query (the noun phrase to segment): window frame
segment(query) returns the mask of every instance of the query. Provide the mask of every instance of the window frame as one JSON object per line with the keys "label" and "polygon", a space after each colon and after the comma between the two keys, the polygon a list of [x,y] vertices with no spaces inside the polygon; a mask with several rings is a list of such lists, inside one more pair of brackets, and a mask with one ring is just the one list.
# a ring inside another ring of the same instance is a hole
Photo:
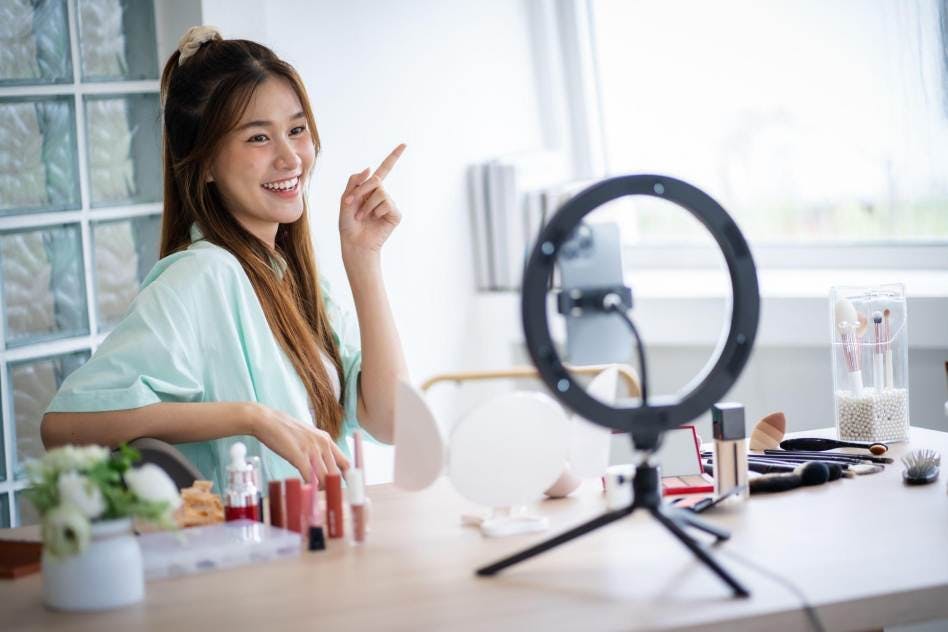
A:
{"label": "window frame", "polygon": [[[79,225],[80,229],[86,305],[89,333],[29,344],[7,349],[5,335],[5,317],[0,313],[0,406],[2,410],[2,434],[0,438],[4,475],[0,483],[0,503],[5,503],[11,527],[19,526],[17,494],[28,486],[28,479],[15,477],[14,465],[17,451],[12,387],[10,383],[9,366],[16,363],[86,351],[93,354],[109,332],[100,330],[95,292],[94,246],[91,232],[97,222],[160,215],[162,210],[162,202],[138,203],[93,207],[91,202],[84,98],[88,95],[152,94],[158,99],[160,80],[98,80],[87,82],[83,81],[78,20],[78,0],[66,0],[72,73],[71,80],[59,83],[0,85],[0,97],[40,97],[63,96],[73,99],[76,147],[76,171],[79,182],[79,207],[74,209],[25,212],[0,216],[0,233],[43,228],[63,224]],[[158,50],[159,74],[161,61],[162,33],[173,20],[160,6],[160,0],[152,3]]]}

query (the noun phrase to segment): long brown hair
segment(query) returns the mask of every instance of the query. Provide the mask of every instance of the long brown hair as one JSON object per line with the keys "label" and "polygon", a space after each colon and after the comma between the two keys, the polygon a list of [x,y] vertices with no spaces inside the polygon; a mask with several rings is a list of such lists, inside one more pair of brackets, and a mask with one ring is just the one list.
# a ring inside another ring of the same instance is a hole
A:
{"label": "long brown hair", "polygon": [[[196,223],[207,241],[226,249],[236,257],[249,278],[275,338],[292,363],[305,386],[317,425],[338,439],[344,415],[320,356],[320,348],[332,358],[341,384],[345,387],[340,357],[322,299],[311,242],[305,197],[302,215],[297,221],[279,226],[273,250],[243,227],[225,207],[215,184],[207,182],[210,165],[225,135],[237,125],[257,87],[270,78],[283,78],[294,89],[303,109],[317,156],[320,146],[314,118],[304,85],[295,69],[264,46],[247,40],[224,40],[216,37],[179,65],[180,51],[175,51],[166,63],[162,76],[164,205],[160,251],[162,257],[190,246],[190,225]],[[275,253],[283,257],[288,266],[281,279],[270,264]]]}

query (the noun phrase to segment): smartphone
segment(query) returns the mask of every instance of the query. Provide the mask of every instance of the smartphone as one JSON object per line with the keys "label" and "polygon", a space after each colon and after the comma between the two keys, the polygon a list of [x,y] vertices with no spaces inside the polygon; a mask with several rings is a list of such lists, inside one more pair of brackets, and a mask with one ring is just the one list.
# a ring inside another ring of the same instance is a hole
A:
{"label": "smartphone", "polygon": [[[581,223],[561,247],[558,262],[562,291],[567,292],[573,289],[585,289],[620,286],[624,285],[620,233],[617,223]],[[567,339],[566,344],[566,360],[573,365],[620,363],[629,363],[633,349],[633,338],[625,323],[616,314],[592,312],[588,310],[581,315],[565,314]]]}

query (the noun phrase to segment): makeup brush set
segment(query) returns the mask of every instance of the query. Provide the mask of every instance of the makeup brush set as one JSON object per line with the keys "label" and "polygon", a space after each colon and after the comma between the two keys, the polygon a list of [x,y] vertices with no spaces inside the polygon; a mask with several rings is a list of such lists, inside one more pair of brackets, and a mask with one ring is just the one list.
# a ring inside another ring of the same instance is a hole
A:
{"label": "makeup brush set", "polygon": [[[746,456],[748,470],[762,475],[749,479],[748,486],[750,493],[776,492],[803,486],[820,484],[838,479],[882,472],[886,466],[895,462],[894,458],[883,456],[888,450],[888,446],[882,442],[866,443],[811,437],[784,439],[786,420],[784,413],[776,412],[762,418],[755,427],[750,438],[750,451]],[[917,449],[901,459],[904,466],[903,479],[907,485],[920,485],[933,482],[939,477],[940,455],[931,449]],[[702,452],[702,458],[706,460],[706,470],[713,471],[714,457],[713,452]],[[830,452],[838,448],[857,448],[866,452]]]}
{"label": "makeup brush set", "polygon": [[842,440],[867,442],[907,440],[909,432],[907,318],[904,288],[900,283],[875,287],[833,287],[830,296],[830,316],[833,358],[834,398],[838,436]]}

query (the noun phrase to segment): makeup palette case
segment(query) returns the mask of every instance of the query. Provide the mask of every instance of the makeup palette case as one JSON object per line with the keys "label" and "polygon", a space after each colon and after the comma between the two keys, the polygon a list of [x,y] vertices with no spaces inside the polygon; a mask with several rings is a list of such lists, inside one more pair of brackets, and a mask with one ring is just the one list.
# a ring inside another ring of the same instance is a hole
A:
{"label": "makeup palette case", "polygon": [[248,520],[237,520],[208,526],[188,528],[175,532],[160,532],[144,534],[139,539],[143,555],[146,580],[162,579],[220,569],[299,556],[302,549],[300,535],[291,531]]}

